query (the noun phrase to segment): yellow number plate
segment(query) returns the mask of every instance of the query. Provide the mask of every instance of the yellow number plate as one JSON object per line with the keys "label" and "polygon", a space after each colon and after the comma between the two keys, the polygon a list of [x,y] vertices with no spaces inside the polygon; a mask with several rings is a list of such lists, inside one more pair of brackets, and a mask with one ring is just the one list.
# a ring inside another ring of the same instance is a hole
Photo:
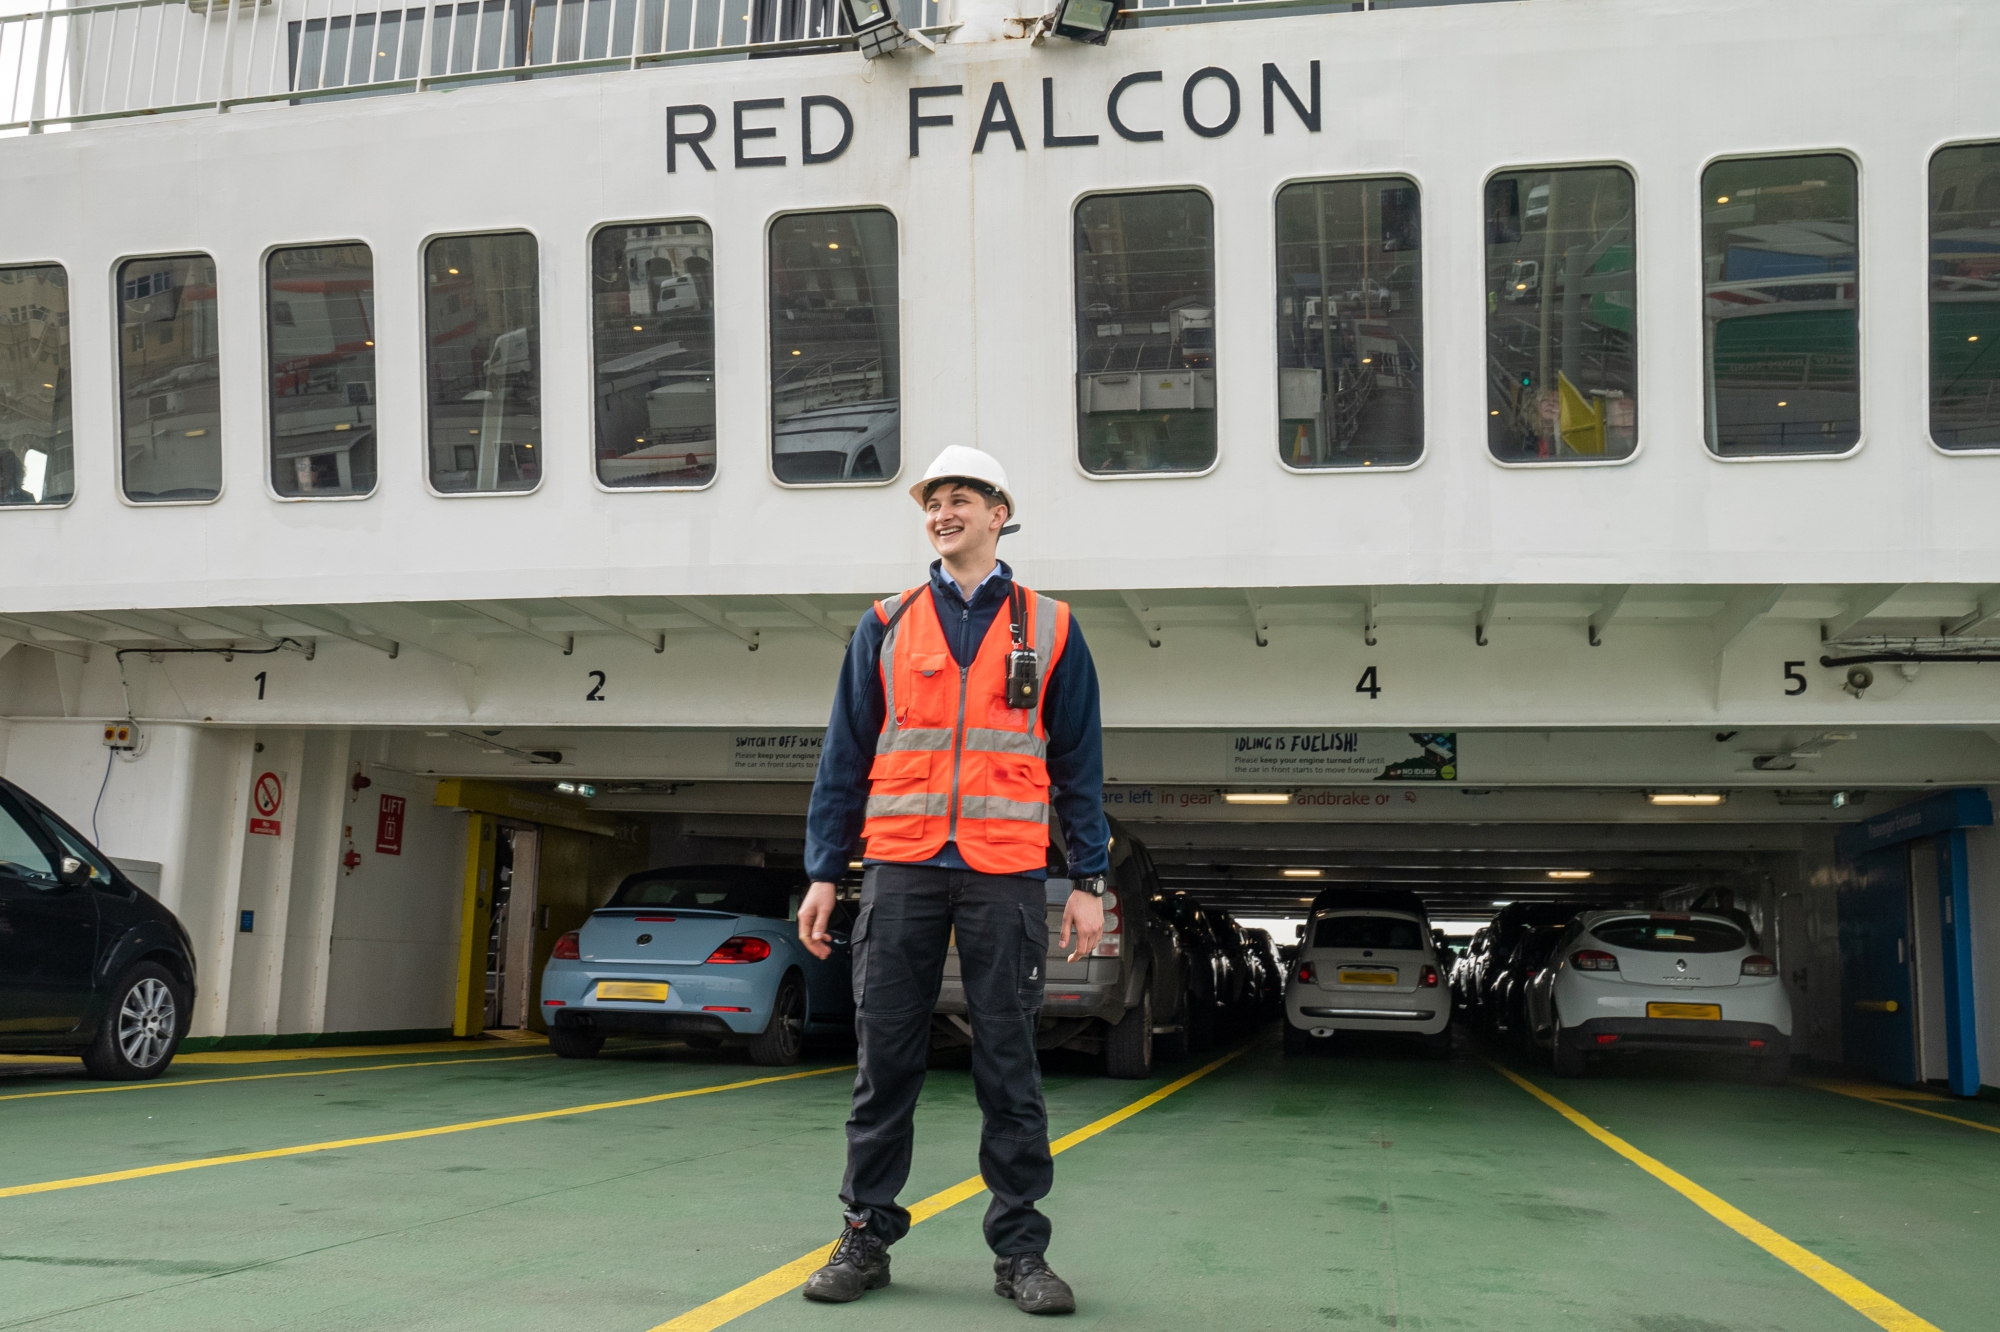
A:
{"label": "yellow number plate", "polygon": [[665,983],[654,983],[599,981],[596,988],[596,998],[604,1000],[644,1001],[663,1002],[668,998],[669,986]]}
{"label": "yellow number plate", "polygon": [[1396,983],[1397,973],[1387,971],[1359,971],[1341,970],[1338,974],[1339,984],[1361,984],[1392,985]]}
{"label": "yellow number plate", "polygon": [[1722,1014],[1720,1005],[1664,1002],[1652,1002],[1647,1005],[1648,1018],[1673,1019],[1721,1020]]}

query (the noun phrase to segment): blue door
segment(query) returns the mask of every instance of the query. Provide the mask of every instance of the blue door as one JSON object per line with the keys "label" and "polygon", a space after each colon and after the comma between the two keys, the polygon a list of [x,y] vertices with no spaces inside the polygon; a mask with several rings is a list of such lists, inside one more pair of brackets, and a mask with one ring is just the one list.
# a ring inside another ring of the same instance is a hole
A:
{"label": "blue door", "polygon": [[1853,1068],[1870,1071],[1887,1081],[1907,1085],[1917,1082],[1909,919],[1910,915],[1909,846],[1900,843],[1861,855],[1839,893],[1839,927],[1842,974],[1844,1062]]}

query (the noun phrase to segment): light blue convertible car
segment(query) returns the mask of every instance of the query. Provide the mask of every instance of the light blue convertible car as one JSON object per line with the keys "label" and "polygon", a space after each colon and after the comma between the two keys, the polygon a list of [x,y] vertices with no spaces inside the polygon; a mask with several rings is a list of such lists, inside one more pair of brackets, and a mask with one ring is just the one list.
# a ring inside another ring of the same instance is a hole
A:
{"label": "light blue convertible car", "polygon": [[680,1036],[699,1048],[745,1045],[756,1064],[787,1065],[800,1061],[808,1034],[852,1031],[851,958],[847,932],[854,906],[843,901],[833,916],[834,951],[826,961],[812,957],[797,940],[796,915],[809,883],[802,870],[710,865],[652,869],[629,876],[580,929],[560,937],[541,981],[541,1006],[553,1051],[564,1058],[594,1058],[610,1035]]}

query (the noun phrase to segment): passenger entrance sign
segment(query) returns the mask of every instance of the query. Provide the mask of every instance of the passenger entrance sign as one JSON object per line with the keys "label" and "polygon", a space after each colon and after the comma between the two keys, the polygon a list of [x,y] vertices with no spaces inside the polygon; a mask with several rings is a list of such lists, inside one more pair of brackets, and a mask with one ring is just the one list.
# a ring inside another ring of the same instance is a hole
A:
{"label": "passenger entrance sign", "polygon": [[282,832],[279,816],[282,807],[283,787],[281,778],[274,772],[266,771],[258,776],[253,787],[253,811],[248,830],[253,834],[277,836]]}
{"label": "passenger entrance sign", "polygon": [[1457,781],[1456,733],[1415,733],[1395,731],[1242,731],[1229,737],[1228,776],[1235,778],[1305,779],[1333,782],[1370,781]]}

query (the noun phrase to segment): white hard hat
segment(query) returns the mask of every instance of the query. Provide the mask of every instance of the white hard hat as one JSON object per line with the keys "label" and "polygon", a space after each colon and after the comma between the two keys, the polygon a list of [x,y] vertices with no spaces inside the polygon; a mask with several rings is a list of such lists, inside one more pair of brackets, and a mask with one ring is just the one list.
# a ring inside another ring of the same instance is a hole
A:
{"label": "white hard hat", "polygon": [[938,481],[952,479],[962,479],[980,483],[997,491],[1008,509],[1010,518],[1018,517],[1018,508],[1011,494],[1005,469],[995,457],[979,449],[962,445],[950,445],[937,455],[919,481],[909,489],[911,495],[922,507],[926,502],[926,493]]}

